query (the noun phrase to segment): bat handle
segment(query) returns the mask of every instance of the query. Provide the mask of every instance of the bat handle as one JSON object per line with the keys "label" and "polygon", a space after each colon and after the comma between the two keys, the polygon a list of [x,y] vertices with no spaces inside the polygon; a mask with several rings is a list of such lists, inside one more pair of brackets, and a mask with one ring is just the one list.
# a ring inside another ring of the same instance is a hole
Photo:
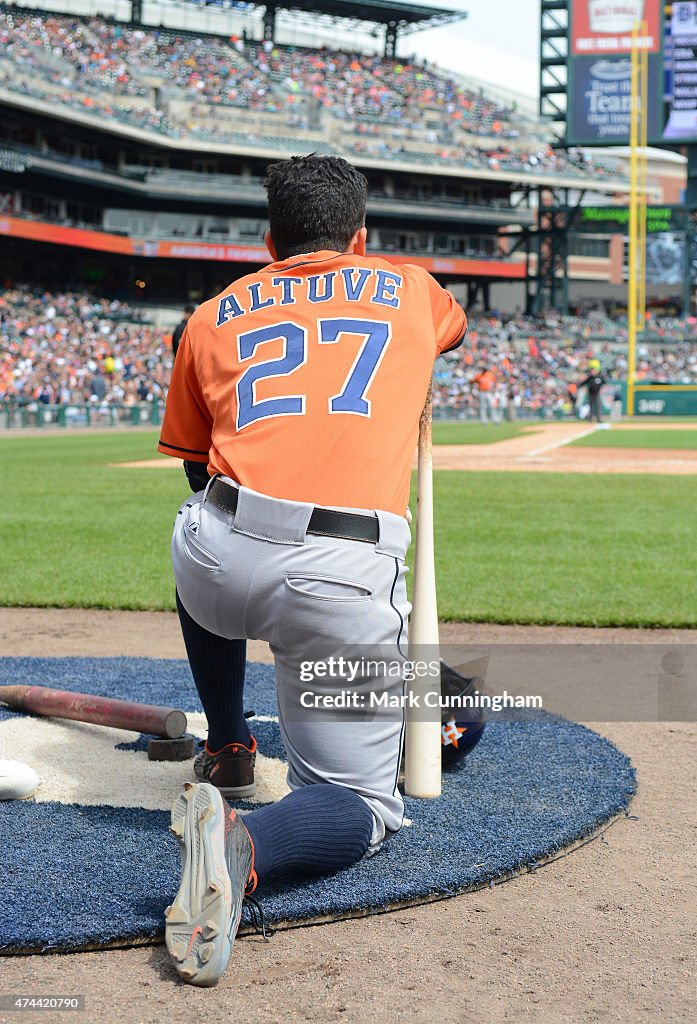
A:
{"label": "bat handle", "polygon": [[0,703],[4,703],[13,710],[24,710],[24,699],[30,687],[27,685],[4,685],[0,687]]}

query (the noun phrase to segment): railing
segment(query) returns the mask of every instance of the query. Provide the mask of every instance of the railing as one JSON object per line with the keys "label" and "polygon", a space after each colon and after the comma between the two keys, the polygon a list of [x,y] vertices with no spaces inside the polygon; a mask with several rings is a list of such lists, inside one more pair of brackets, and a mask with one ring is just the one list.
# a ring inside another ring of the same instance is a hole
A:
{"label": "railing", "polygon": [[55,427],[70,428],[160,425],[164,409],[164,401],[158,400],[150,402],[140,402],[133,405],[96,401],[92,403],[69,403],[62,405],[46,404],[36,400],[26,403],[8,402],[0,403],[0,429],[46,428]]}
{"label": "railing", "polygon": [[[540,421],[552,421],[571,420],[577,418],[574,412],[550,406],[542,406],[538,408],[520,407],[512,406],[510,402],[506,407],[496,410],[493,417],[490,415],[490,422]],[[477,423],[481,422],[480,412],[477,406],[468,406],[459,408],[454,405],[433,407],[433,422],[446,422],[457,423],[466,422]]]}

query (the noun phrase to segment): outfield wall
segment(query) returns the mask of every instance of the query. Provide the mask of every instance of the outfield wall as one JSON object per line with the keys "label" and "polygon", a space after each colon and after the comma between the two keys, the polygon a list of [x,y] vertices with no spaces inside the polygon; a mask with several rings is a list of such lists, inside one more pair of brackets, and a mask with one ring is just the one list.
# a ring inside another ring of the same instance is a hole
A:
{"label": "outfield wall", "polygon": [[[634,387],[634,411],[636,416],[665,417],[697,416],[697,384],[654,384]],[[623,413],[627,414],[627,390],[626,383],[622,382],[622,401]]]}
{"label": "outfield wall", "polygon": [[0,403],[0,430],[8,430],[28,428],[59,427],[65,428],[78,427],[156,426],[160,424],[164,413],[164,400],[149,402],[142,402],[131,405],[116,403],[97,402],[89,404],[85,403],[71,403],[64,405],[51,405],[36,401],[23,404],[13,403]]}
{"label": "outfield wall", "polygon": [[[0,431],[28,428],[54,427],[75,428],[160,425],[164,412],[164,400],[129,405],[101,402],[80,404],[48,405],[35,400],[28,403],[0,403]],[[635,415],[643,417],[697,417],[697,385],[657,385],[635,387]],[[569,412],[547,407],[539,410],[516,409],[513,416],[506,409],[496,422],[511,421],[557,421],[573,418]],[[612,394],[621,394],[621,415],[627,415],[627,382],[608,382],[602,394],[602,412],[606,419],[619,419],[619,402],[612,404]],[[477,408],[469,409],[465,415],[456,416],[451,408],[434,409],[434,420],[453,422],[480,422]],[[580,408],[585,404],[585,398],[581,397]]]}

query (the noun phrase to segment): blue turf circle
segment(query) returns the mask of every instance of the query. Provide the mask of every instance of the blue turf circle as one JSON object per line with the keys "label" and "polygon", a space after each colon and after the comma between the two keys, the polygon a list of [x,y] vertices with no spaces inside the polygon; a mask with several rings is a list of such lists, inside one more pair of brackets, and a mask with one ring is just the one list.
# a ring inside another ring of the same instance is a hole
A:
{"label": "blue turf circle", "polygon": [[[406,800],[407,827],[385,845],[380,854],[332,877],[275,884],[259,894],[268,922],[295,922],[372,911],[438,894],[449,895],[490,881],[537,861],[588,835],[628,806],[636,786],[630,760],[607,740],[587,728],[546,713],[537,713],[530,721],[490,724],[472,755],[444,777],[443,796],[437,801]],[[16,801],[0,803],[0,846],[2,850],[3,898],[0,902],[0,953],[32,948],[67,949],[161,935],[164,909],[172,900],[178,884],[178,853],[168,832],[169,812],[126,807]],[[40,685],[176,706],[191,712],[201,711],[186,661],[124,658],[0,658],[0,685],[18,683]],[[276,714],[272,666],[249,664],[245,704],[267,718]],[[267,756],[285,759],[276,721],[253,722],[260,750]],[[0,708],[0,753],[3,735],[21,716]]]}

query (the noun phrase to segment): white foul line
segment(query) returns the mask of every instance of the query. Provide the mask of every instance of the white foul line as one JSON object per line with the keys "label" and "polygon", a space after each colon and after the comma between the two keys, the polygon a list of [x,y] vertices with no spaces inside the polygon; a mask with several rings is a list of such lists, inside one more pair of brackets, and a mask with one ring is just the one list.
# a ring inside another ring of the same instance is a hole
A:
{"label": "white foul line", "polygon": [[519,458],[521,462],[528,459],[534,458],[546,452],[566,445],[574,441],[594,433],[597,429],[597,425],[561,440],[557,440],[540,448],[527,453]]}

